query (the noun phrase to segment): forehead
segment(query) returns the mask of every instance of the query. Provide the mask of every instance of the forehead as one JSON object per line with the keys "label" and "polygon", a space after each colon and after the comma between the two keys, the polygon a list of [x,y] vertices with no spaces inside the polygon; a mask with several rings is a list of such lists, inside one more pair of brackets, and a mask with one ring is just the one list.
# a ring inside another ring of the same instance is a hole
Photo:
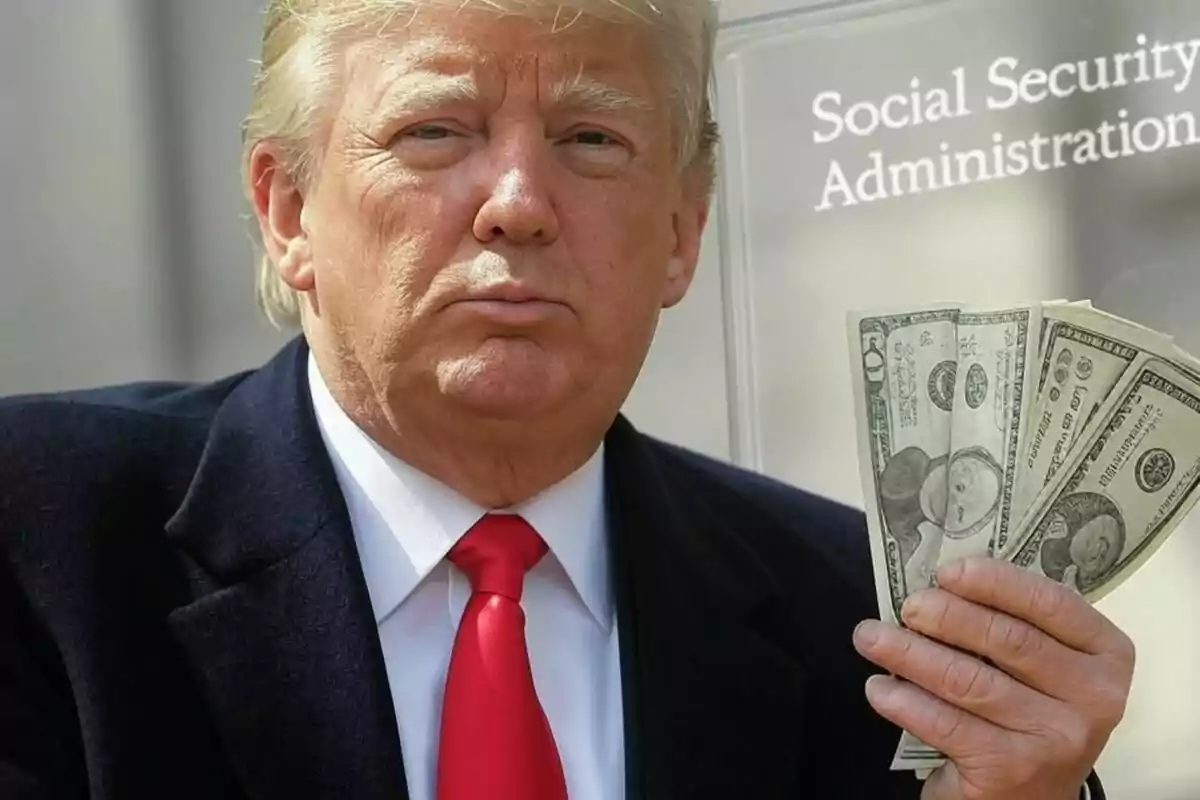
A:
{"label": "forehead", "polygon": [[514,80],[537,84],[547,100],[567,100],[566,94],[609,94],[608,104],[655,105],[664,86],[651,28],[634,20],[624,24],[563,12],[566,18],[526,18],[478,9],[425,8],[406,20],[348,40],[345,50],[345,68],[350,88],[381,93],[418,85],[434,77],[457,77],[464,89],[479,94],[507,91]]}

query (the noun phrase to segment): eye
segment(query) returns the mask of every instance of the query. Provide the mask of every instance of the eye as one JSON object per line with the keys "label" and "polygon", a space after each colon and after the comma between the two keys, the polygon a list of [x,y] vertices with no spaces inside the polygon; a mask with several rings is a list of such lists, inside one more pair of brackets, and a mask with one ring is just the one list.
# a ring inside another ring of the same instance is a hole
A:
{"label": "eye", "polygon": [[426,141],[438,141],[448,139],[458,135],[455,131],[448,127],[443,125],[433,124],[422,124],[405,130],[400,134],[400,138],[409,138]]}
{"label": "eye", "polygon": [[573,133],[567,140],[568,143],[575,143],[593,147],[599,147],[617,145],[621,143],[614,137],[602,131],[596,130],[583,130]]}
{"label": "eye", "polygon": [[602,129],[592,128],[578,128],[567,132],[557,140],[560,156],[567,165],[581,176],[598,178],[613,177],[630,164],[634,154],[633,148],[628,141]]}
{"label": "eye", "polygon": [[409,168],[420,170],[432,170],[450,167],[459,162],[470,153],[476,135],[469,129],[455,123],[427,122],[412,125],[397,132],[389,147],[392,153]]}

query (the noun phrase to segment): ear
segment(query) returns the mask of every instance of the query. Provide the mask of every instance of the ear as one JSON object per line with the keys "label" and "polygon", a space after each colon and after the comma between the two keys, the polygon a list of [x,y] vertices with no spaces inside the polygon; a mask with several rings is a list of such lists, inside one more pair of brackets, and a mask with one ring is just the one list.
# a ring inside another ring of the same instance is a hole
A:
{"label": "ear", "polygon": [[673,218],[675,245],[668,266],[662,308],[669,308],[677,304],[683,299],[691,285],[699,260],[703,234],[709,215],[708,192],[699,191],[699,187],[684,181],[684,188],[681,199]]}
{"label": "ear", "polygon": [[281,152],[276,144],[262,141],[252,150],[248,170],[249,194],[258,223],[264,248],[284,283],[297,292],[310,292],[314,287],[315,281],[305,217],[305,200],[301,189],[285,167]]}

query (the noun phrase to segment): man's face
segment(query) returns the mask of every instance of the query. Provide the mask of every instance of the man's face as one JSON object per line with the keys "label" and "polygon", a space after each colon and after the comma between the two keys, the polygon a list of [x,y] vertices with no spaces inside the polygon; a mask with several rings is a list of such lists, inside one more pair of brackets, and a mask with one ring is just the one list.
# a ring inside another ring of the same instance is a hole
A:
{"label": "man's face", "polygon": [[434,396],[486,417],[512,419],[549,412],[618,409],[634,380],[650,343],[660,309],[683,298],[696,263],[707,200],[701,191],[687,191],[678,174],[667,93],[648,32],[591,22],[551,34],[548,27],[480,11],[426,10],[397,32],[350,43],[345,52],[343,93],[335,107],[319,175],[305,198],[301,223],[311,270],[309,338],[354,370],[386,405],[402,407],[408,398]]}
{"label": "man's face", "polygon": [[1079,568],[1082,578],[1094,580],[1102,576],[1114,566],[1120,555],[1119,543],[1121,539],[1120,525],[1114,517],[1104,514],[1090,520],[1080,527],[1070,541],[1070,558]]}
{"label": "man's face", "polygon": [[988,518],[996,507],[1000,492],[1000,475],[981,458],[968,454],[963,454],[951,461],[949,468],[947,510],[944,525],[948,534],[963,533],[971,530],[984,519]]}

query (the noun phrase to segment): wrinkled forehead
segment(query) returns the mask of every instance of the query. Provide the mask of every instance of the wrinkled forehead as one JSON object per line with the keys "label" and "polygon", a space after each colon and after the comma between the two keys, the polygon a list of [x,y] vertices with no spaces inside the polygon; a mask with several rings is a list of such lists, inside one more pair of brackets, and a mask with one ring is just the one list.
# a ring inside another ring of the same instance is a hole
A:
{"label": "wrinkled forehead", "polygon": [[344,99],[354,107],[369,106],[410,96],[430,104],[443,95],[446,101],[498,98],[522,85],[536,90],[541,104],[585,110],[650,114],[666,105],[666,89],[651,27],[635,19],[613,21],[561,10],[557,16],[514,16],[477,8],[448,9],[434,6],[370,32],[360,30],[343,36]]}

